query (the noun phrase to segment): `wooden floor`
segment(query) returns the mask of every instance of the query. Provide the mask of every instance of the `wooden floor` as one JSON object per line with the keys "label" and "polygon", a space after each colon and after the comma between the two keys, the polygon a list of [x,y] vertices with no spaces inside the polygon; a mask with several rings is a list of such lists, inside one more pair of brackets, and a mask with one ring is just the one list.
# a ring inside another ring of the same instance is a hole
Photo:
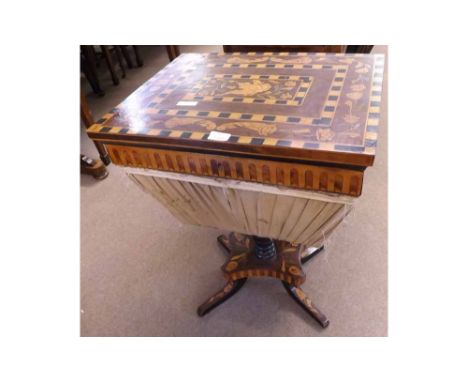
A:
{"label": "wooden floor", "polygon": [[[225,262],[225,255],[216,240],[220,230],[182,225],[150,196],[144,193],[127,177],[122,169],[111,165],[108,178],[100,182],[88,176],[81,175],[81,335],[86,336],[387,336],[387,133],[385,124],[379,131],[379,144],[375,165],[366,171],[363,192],[354,209],[328,241],[324,251],[305,266],[308,279],[302,287],[332,322],[324,331],[285,294],[280,282],[266,279],[250,280],[237,295],[203,318],[197,317],[196,308],[210,295],[225,284],[219,267]],[[161,47],[141,47],[142,55],[145,62],[142,68],[128,70],[127,77],[115,88],[110,78],[103,75],[102,84],[106,93],[105,97],[97,98],[86,88],[91,109],[96,119],[121,101],[168,62],[166,51]],[[81,134],[81,153],[97,157],[94,146],[82,129]],[[182,46],[181,52],[198,52],[221,51],[221,46]],[[385,105],[382,110],[382,121],[386,121],[387,110]],[[376,46],[375,52],[386,53],[385,47]],[[386,105],[386,79],[383,104]]]}

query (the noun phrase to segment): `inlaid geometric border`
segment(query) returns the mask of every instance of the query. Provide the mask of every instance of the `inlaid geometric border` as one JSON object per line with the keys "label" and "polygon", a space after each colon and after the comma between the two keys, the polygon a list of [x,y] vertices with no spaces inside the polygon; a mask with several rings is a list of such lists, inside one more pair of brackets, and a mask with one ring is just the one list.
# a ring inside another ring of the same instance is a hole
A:
{"label": "inlaid geometric border", "polygon": [[[262,52],[235,52],[231,53],[217,52],[211,52],[206,55],[213,56],[223,56],[227,55],[232,56],[296,56],[294,57],[301,56],[309,56],[313,55],[315,57],[328,57],[326,56],[345,57],[350,55],[345,53],[321,52],[314,53],[306,52],[266,52],[260,51]],[[352,57],[359,57],[368,56],[368,54],[358,53],[352,53]]]}
{"label": "inlaid geometric border", "polygon": [[208,63],[206,66],[210,68],[245,68],[268,69],[331,69],[340,66],[346,68],[346,65],[326,64],[293,64],[277,63],[273,64],[257,63],[246,64],[232,63]]}
{"label": "inlaid geometric border", "polygon": [[[308,118],[300,119],[305,122],[296,122],[303,124],[315,124],[325,126],[331,123],[342,89],[348,68],[348,65],[322,64],[315,64],[310,65],[312,69],[327,69],[336,70],[334,79],[333,79],[328,96],[323,108],[321,118],[313,118],[314,122]],[[297,94],[298,99],[294,101],[280,101],[272,102],[264,100],[247,97],[197,97],[193,94],[186,95],[182,100],[230,102],[272,104],[295,106],[299,105],[298,101],[303,101],[299,98],[304,98],[307,92],[302,92],[303,95]],[[170,84],[162,88],[161,92],[155,95],[148,107],[155,108],[170,94],[182,84],[187,78],[182,76],[172,80]],[[218,78],[225,76],[234,76],[231,78],[245,78],[247,75],[239,74],[217,74]],[[311,76],[298,76],[301,78],[308,78]],[[260,77],[266,77],[266,75],[260,75]],[[251,75],[252,79],[257,76]],[[198,89],[195,84],[194,89]],[[278,76],[279,77],[288,77],[286,76]],[[270,117],[268,115],[267,121]]]}
{"label": "inlaid geometric border", "polygon": [[382,94],[382,89],[385,59],[383,55],[374,55],[374,67],[369,104],[368,115],[366,123],[366,131],[364,139],[364,152],[367,154],[375,154],[377,144],[378,132],[378,128],[380,121]]}
{"label": "inlaid geometric border", "polygon": [[[258,114],[214,111],[207,111],[184,109],[156,109],[157,103],[150,103],[146,112],[156,114],[172,116],[199,117],[224,118],[231,120],[242,120],[285,123],[289,123],[303,125],[313,125],[323,127],[328,127],[331,125],[339,100],[347,71],[346,65],[320,65],[323,66],[328,66],[336,71],[328,93],[322,109],[321,115],[317,118],[309,117],[300,117],[283,115],[267,114]],[[246,97],[233,97],[232,102],[254,103],[253,99],[246,99]],[[159,94],[160,97],[167,96],[167,93]],[[308,76],[299,76],[304,79]]]}
{"label": "inlaid geometric border", "polygon": [[337,193],[358,197],[361,193],[363,180],[363,171],[322,166],[246,158],[230,157],[205,153],[192,153],[169,150],[120,145],[107,143],[106,147],[113,163],[117,165],[132,167],[149,168],[160,170],[190,174],[228,178],[305,189]]}
{"label": "inlaid geometric border", "polygon": [[[313,83],[313,76],[277,75],[252,74],[250,75],[240,74],[212,74],[205,77],[200,81],[195,84],[192,88],[193,92],[186,94],[182,100],[197,101],[233,102],[246,103],[270,104],[294,106],[298,106],[302,104],[306,95]],[[300,81],[293,100],[278,100],[272,99],[237,96],[200,96],[196,94],[203,89],[204,85],[214,78],[217,79],[242,79],[265,80],[289,80]]]}
{"label": "inlaid geometric border", "polygon": [[179,75],[171,80],[164,84],[160,84],[159,81],[168,70],[171,65],[170,64],[164,68],[151,78],[136,91],[147,91],[147,87],[152,92],[159,91],[155,95],[150,104],[153,107],[160,103],[169,95],[180,86],[183,82],[189,78],[190,73],[194,71],[193,65],[187,64],[180,68],[178,72]]}
{"label": "inlaid geometric border", "polygon": [[[309,149],[330,150],[352,152],[364,152],[364,147],[351,145],[335,144],[328,142],[313,142],[301,140],[294,140],[271,138],[267,138],[240,136],[231,134],[227,142],[232,143],[255,145],[261,145]],[[152,128],[134,129],[122,127],[105,127],[100,124],[95,124],[88,129],[88,133],[103,133],[125,135],[129,136],[134,135],[142,135],[166,138],[172,138],[209,141],[210,132],[178,131],[167,129],[160,129]]]}
{"label": "inlaid geometric border", "polygon": [[[377,143],[378,129],[382,96],[382,87],[385,59],[384,55],[374,54],[374,68],[369,105],[369,112],[366,127],[366,131],[363,145],[334,144],[327,142],[314,142],[299,140],[289,140],[283,139],[251,137],[231,135],[228,142],[245,144],[277,146],[323,150],[329,150],[370,154],[375,155],[375,151]],[[185,139],[204,140],[208,139],[209,133],[186,131],[177,131],[166,129],[136,129],[114,126],[116,127],[107,127],[102,126],[118,112],[118,108],[114,108],[110,112],[106,114],[87,130],[89,133],[106,133],[128,135],[135,135],[144,134],[157,137],[181,138]],[[170,115],[201,116],[207,116],[219,118],[224,118],[224,114],[232,114],[239,119],[242,119],[240,113],[228,113],[187,110],[169,110],[161,109]],[[288,117],[280,116],[265,116],[268,118],[260,120],[271,122],[300,123],[295,120],[287,120]],[[307,55],[299,53],[279,53],[279,55]],[[259,120],[255,114],[248,118],[253,121]],[[345,56],[343,53],[328,54],[326,55]],[[159,112],[159,109],[148,109],[153,112]],[[365,56],[365,54],[356,54],[352,56]],[[316,54],[316,56],[325,56],[325,54]],[[247,55],[252,55],[256,53],[247,53]]]}

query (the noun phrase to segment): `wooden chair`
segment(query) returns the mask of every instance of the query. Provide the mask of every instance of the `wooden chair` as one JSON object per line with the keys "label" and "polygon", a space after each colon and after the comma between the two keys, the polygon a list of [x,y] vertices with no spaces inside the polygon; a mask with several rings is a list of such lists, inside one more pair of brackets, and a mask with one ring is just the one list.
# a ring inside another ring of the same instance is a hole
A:
{"label": "wooden chair", "polygon": [[176,45],[166,45],[166,48],[168,56],[170,61],[172,61],[181,54],[178,46]]}
{"label": "wooden chair", "polygon": [[[85,96],[82,90],[80,96],[80,111],[81,119],[86,128],[88,128],[95,123],[91,113]],[[109,165],[111,161],[106,149],[100,142],[93,141],[99,154],[102,161],[105,165]]]}
{"label": "wooden chair", "polygon": [[128,68],[140,67],[143,66],[143,61],[140,54],[138,46],[134,45],[131,46],[133,48],[133,52],[135,56],[135,59],[136,63],[134,66],[133,61],[131,55],[127,49],[129,46],[125,46],[121,45],[123,46],[116,46],[121,52],[127,64]]}
{"label": "wooden chair", "polygon": [[346,45],[223,45],[223,50],[225,53],[242,52],[249,52],[253,51],[258,52],[308,52],[313,53],[317,52],[334,53],[345,53]]}
{"label": "wooden chair", "polygon": [[106,62],[108,69],[111,74],[112,80],[115,86],[119,84],[119,80],[115,70],[115,66],[112,57],[111,52],[115,52],[120,68],[122,72],[122,78],[126,78],[126,73],[122,57],[122,53],[118,46],[111,47],[104,45],[100,45],[101,52]]}
{"label": "wooden chair", "polygon": [[[298,45],[287,45],[289,46],[281,45],[223,45],[223,50],[225,53],[257,51],[260,52],[270,51],[275,52],[285,51],[290,52],[332,52],[341,53],[345,51],[345,45],[314,45],[310,46]],[[180,55],[180,51],[178,45],[166,45],[167,53],[170,61],[173,61],[176,57]]]}
{"label": "wooden chair", "polygon": [[[115,62],[112,56],[115,56],[120,68],[122,78],[126,78],[126,71],[124,62],[124,58],[129,68],[135,67],[126,46],[115,46],[100,45],[98,52],[95,46],[90,45],[86,45],[81,47],[81,51],[80,55],[81,61],[81,70],[85,75],[93,90],[98,96],[103,96],[105,93],[101,86],[97,70],[101,59],[104,60],[111,76],[112,81],[115,86],[119,85],[120,81],[117,74]],[[136,59],[136,66],[143,66],[143,61],[136,46],[133,47]]]}
{"label": "wooden chair", "polygon": [[90,84],[93,90],[93,92],[99,96],[105,95],[105,93],[101,86],[98,76],[96,68],[96,56],[93,47],[88,45],[89,46],[80,46],[80,56],[81,70]]}
{"label": "wooden chair", "polygon": [[263,52],[267,51],[276,52],[314,52],[337,53],[370,53],[374,45],[223,45],[223,49],[225,53],[254,51]]}
{"label": "wooden chair", "polygon": [[346,51],[346,53],[363,53],[367,54],[371,52],[371,51],[374,46],[372,45],[348,45]]}

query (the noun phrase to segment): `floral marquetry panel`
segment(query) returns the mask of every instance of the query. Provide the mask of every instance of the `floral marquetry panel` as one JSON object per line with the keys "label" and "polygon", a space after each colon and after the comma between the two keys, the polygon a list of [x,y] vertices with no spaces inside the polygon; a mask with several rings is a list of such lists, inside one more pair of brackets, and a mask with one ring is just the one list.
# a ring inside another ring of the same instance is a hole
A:
{"label": "floral marquetry panel", "polygon": [[221,102],[235,102],[235,98],[242,97],[242,102],[251,103],[281,105],[301,105],[305,97],[313,82],[313,77],[301,76],[259,75],[239,75],[220,74],[208,76],[202,80],[193,87],[194,93],[188,93],[182,100],[208,101]]}

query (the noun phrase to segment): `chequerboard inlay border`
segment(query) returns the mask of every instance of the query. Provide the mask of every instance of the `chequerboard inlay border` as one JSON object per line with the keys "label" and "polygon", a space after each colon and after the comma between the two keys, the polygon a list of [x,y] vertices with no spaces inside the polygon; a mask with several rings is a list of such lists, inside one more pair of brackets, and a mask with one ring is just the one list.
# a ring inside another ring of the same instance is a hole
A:
{"label": "chequerboard inlay border", "polygon": [[[364,81],[358,77],[351,80],[346,79],[349,71],[359,72],[359,58],[367,55],[354,55],[350,56],[343,54],[314,54],[312,63],[307,64],[265,63],[256,63],[255,69],[319,69],[331,70],[335,72],[326,101],[323,105],[320,117],[301,116],[275,113],[245,113],[184,108],[162,108],[162,103],[182,87],[186,87],[190,74],[200,65],[201,59],[197,59],[180,64],[182,76],[172,76],[171,81],[162,81],[165,77],[160,73],[165,72],[169,73],[173,63],[160,72],[140,88],[129,98],[145,96],[149,90],[154,93],[140,112],[147,116],[156,115],[166,118],[179,118],[236,121],[234,126],[243,126],[237,122],[262,123],[266,125],[285,126],[311,126],[319,129],[321,136],[317,131],[317,139],[300,139],[300,135],[291,139],[255,134],[245,135],[230,131],[229,143],[289,147],[316,150],[356,153],[375,155],[382,97],[382,88],[385,60],[383,55],[373,55],[367,114],[364,132],[360,142],[330,142],[327,135],[332,130],[335,116],[347,82]],[[89,128],[89,134],[105,134],[128,135],[196,140],[207,140],[208,134],[187,129],[165,128],[149,126],[139,127],[124,124],[120,126],[114,122],[115,117],[126,111],[128,100],[99,119],[97,123]],[[242,77],[246,79],[276,79],[282,76],[284,80],[314,77],[312,74],[276,74],[257,72],[253,74],[243,74],[235,72],[228,73],[218,72],[211,75],[211,78],[235,78]],[[223,56],[242,57],[251,57],[306,58],[312,55],[288,53],[286,54],[248,53],[246,54],[214,54],[204,55],[218,59]],[[219,97],[213,102],[246,104],[269,104],[264,99],[252,97]],[[301,89],[286,106],[296,107],[301,105],[310,89],[300,84],[296,88]],[[347,63],[332,64],[333,57],[344,59]],[[201,101],[192,97],[193,93],[179,99]],[[243,70],[243,64],[229,63],[237,67]],[[215,64],[208,59],[206,66],[210,67]],[[318,64],[314,61],[323,59],[324,63]],[[273,67],[263,68],[263,65],[276,65]],[[347,97],[352,99],[347,92]],[[346,102],[351,103],[348,98]]]}

